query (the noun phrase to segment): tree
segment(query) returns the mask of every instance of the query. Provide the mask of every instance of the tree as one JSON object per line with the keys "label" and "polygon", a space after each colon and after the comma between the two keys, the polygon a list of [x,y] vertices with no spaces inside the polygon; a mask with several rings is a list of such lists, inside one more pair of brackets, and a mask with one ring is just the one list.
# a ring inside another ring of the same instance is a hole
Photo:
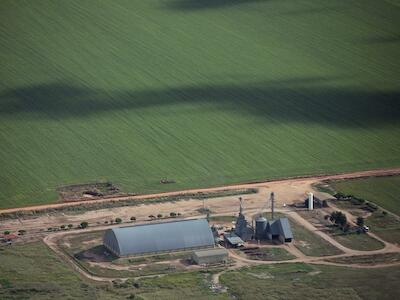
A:
{"label": "tree", "polygon": [[342,193],[336,193],[335,195],[334,193],[334,197],[338,200],[341,200],[347,197],[346,196],[346,195]]}
{"label": "tree", "polygon": [[365,226],[364,225],[364,218],[362,217],[357,217],[357,221],[356,222],[359,227]]}
{"label": "tree", "polygon": [[347,224],[347,220],[346,215],[339,211],[334,211],[336,212],[332,212],[329,218],[331,222],[332,222],[341,227],[342,229]]}
{"label": "tree", "polygon": [[338,219],[337,223],[343,228],[347,223],[347,219],[346,215],[342,214],[344,213],[339,212]]}
{"label": "tree", "polygon": [[118,225],[119,224],[122,222],[122,219],[118,217],[115,219],[115,221]]}
{"label": "tree", "polygon": [[88,222],[84,221],[85,222],[81,222],[80,227],[80,228],[84,229],[88,227],[89,226]]}
{"label": "tree", "polygon": [[136,221],[136,217],[133,216],[129,219],[132,221]]}

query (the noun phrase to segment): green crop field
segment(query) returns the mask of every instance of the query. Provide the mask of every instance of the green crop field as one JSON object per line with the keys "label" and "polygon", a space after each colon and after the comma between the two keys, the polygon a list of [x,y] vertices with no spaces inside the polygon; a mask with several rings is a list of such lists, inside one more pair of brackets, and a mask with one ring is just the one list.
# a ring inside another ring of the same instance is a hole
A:
{"label": "green crop field", "polygon": [[393,176],[389,177],[372,177],[368,178],[338,181],[333,181],[329,183],[334,189],[341,193],[353,195],[368,201],[375,203],[385,209],[400,216],[400,176]]}
{"label": "green crop field", "polygon": [[226,273],[221,276],[222,283],[227,286],[236,299],[250,299],[254,300],[263,299],[325,299],[329,300],[340,299],[397,299],[400,295],[400,290],[398,287],[398,277],[400,274],[400,267],[369,269],[356,269],[341,267],[322,266],[301,264],[283,264],[281,265],[267,265],[248,268],[243,268],[237,271],[231,271]]}
{"label": "green crop field", "polygon": [[[147,192],[215,185],[267,178],[400,166],[400,10],[399,1],[350,0],[346,1],[301,0],[273,1],[251,0],[172,0],[120,1],[21,1],[2,0],[0,9],[0,208],[58,201],[56,188],[61,185],[109,180],[127,192]],[[174,184],[160,185],[162,178],[174,180]]]}
{"label": "green crop field", "polygon": [[153,278],[144,278],[137,280],[129,280],[125,283],[116,284],[96,283],[80,277],[63,261],[41,242],[0,248],[0,299],[117,299],[199,299],[246,299],[361,299],[398,299],[400,292],[398,285],[400,270],[398,266],[394,267],[370,269],[355,269],[343,267],[335,267],[319,265],[295,264],[286,264],[249,267],[228,271],[221,275],[221,283],[228,288],[228,293],[217,293],[211,291],[211,272],[206,271],[174,274]]}
{"label": "green crop field", "polygon": [[[400,243],[400,176],[391,176],[389,177],[375,177],[359,179],[332,181],[328,183],[335,191],[354,196],[378,204],[383,210],[379,209],[371,213],[365,221],[372,231],[385,240],[394,243]],[[340,206],[352,209],[357,209],[358,207],[350,202],[345,202],[339,201],[335,202]],[[370,247],[374,247],[372,241],[367,241],[366,246]],[[385,214],[385,209],[395,214],[395,215],[386,213]],[[356,245],[363,245],[359,241]]]}

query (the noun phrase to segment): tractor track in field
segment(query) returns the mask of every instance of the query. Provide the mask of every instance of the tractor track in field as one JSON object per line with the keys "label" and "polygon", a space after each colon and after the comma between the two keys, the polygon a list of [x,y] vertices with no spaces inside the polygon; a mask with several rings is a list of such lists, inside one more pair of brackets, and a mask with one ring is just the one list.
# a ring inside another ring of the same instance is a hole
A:
{"label": "tractor track in field", "polygon": [[327,175],[303,176],[261,181],[215,187],[208,188],[190,189],[177,191],[138,195],[134,196],[124,196],[101,198],[90,200],[86,200],[71,202],[67,202],[41,205],[29,206],[17,208],[0,209],[0,214],[13,213],[25,211],[36,211],[82,205],[83,204],[91,204],[129,200],[141,200],[173,196],[179,196],[187,194],[206,193],[240,189],[257,188],[262,187],[270,183],[280,184],[280,182],[285,183],[293,183],[300,182],[305,180],[310,181],[316,181],[346,179],[350,179],[366,177],[388,176],[399,175],[400,173],[400,168],[392,168],[388,169],[379,169],[346,173]]}

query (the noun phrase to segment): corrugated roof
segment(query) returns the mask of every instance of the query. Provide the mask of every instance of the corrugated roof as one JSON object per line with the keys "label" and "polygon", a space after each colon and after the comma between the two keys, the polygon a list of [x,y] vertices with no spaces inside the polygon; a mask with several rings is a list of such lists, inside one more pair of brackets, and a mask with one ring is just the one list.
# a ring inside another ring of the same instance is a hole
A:
{"label": "corrugated roof", "polygon": [[286,239],[291,239],[293,238],[293,234],[292,233],[290,224],[288,219],[286,218],[280,218],[279,220],[280,225],[281,233],[284,237]]}
{"label": "corrugated roof", "polygon": [[240,244],[244,244],[244,241],[238,236],[234,233],[225,233],[224,236],[229,242],[229,243],[233,245]]}
{"label": "corrugated roof", "polygon": [[205,257],[217,255],[228,255],[228,251],[226,249],[222,248],[216,248],[214,249],[204,250],[194,251],[194,255],[195,255],[200,258],[201,257]]}
{"label": "corrugated roof", "polygon": [[117,255],[122,256],[146,253],[167,251],[190,248],[214,246],[214,237],[206,219],[196,219],[194,220],[184,220],[151,224],[147,224],[125,227],[115,228],[107,230],[104,236],[104,244]]}
{"label": "corrugated roof", "polygon": [[280,230],[279,219],[277,220],[272,220],[268,221],[269,229],[270,233],[273,235],[278,235],[280,234]]}
{"label": "corrugated roof", "polygon": [[269,226],[269,230],[272,235],[280,235],[284,236],[285,239],[292,239],[293,237],[290,224],[287,218],[278,218],[280,219],[272,220],[268,221]]}

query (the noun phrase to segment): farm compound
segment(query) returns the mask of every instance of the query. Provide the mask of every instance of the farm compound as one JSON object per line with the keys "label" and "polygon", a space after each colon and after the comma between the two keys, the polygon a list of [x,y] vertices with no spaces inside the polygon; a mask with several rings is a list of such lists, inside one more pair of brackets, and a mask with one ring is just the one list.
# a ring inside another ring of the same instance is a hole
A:
{"label": "farm compound", "polygon": [[231,245],[235,246],[239,244],[237,241],[232,242],[231,239],[236,236],[240,237],[244,241],[255,240],[278,240],[282,243],[291,242],[293,238],[293,235],[289,221],[287,218],[282,218],[274,219],[274,193],[272,192],[270,196],[271,206],[271,220],[268,220],[261,215],[258,216],[255,227],[249,224],[246,219],[243,213],[242,201],[239,197],[240,204],[240,208],[238,217],[236,221],[234,232],[234,237],[231,232],[230,232],[225,240]]}
{"label": "farm compound", "polygon": [[206,219],[196,219],[194,220],[182,220],[169,222],[165,222],[153,224],[147,224],[109,229],[105,233],[103,239],[103,243],[106,248],[115,255],[119,257],[124,256],[146,254],[189,249],[204,248],[209,248],[214,247],[214,237]]}

